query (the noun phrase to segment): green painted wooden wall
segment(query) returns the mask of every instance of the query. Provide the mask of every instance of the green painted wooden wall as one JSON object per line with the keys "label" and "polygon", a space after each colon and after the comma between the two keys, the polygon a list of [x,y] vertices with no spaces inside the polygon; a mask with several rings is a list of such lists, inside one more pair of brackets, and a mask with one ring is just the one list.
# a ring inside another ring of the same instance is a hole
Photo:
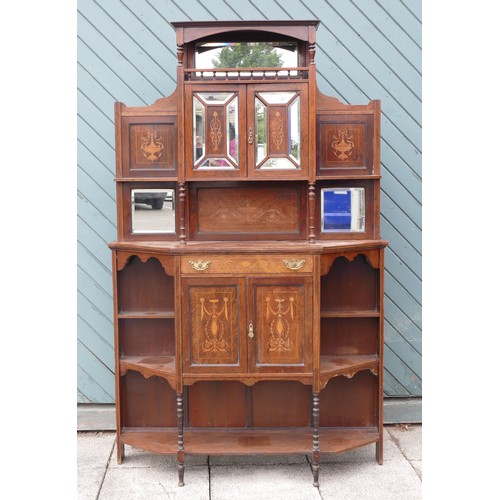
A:
{"label": "green painted wooden wall", "polygon": [[321,91],[350,104],[363,104],[372,99],[382,100],[382,139],[381,144],[382,182],[382,237],[391,241],[386,253],[385,281],[386,285],[385,310],[385,395],[389,397],[421,397],[422,312],[421,183],[421,2],[416,0],[79,0],[77,16],[78,114],[78,224],[77,228],[78,240],[78,403],[114,403],[114,379],[111,259],[107,243],[116,238],[114,132],[113,103],[118,100],[130,106],[149,105],[162,96],[169,95],[175,88],[176,51],[175,34],[169,22],[188,20],[320,19],[321,23],[317,32],[317,51],[318,85]]}

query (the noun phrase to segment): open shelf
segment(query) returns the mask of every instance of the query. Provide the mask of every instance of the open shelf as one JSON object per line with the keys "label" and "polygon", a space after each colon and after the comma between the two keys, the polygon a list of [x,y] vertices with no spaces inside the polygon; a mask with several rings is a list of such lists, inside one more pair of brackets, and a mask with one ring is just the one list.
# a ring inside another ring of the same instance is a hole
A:
{"label": "open shelf", "polygon": [[379,439],[379,433],[377,427],[360,427],[356,428],[348,427],[324,428],[320,427],[319,431],[320,447],[322,453],[339,453],[351,450],[358,447],[377,442]]}
{"label": "open shelf", "polygon": [[376,355],[322,355],[320,358],[320,373],[321,387],[323,388],[330,379],[337,376],[345,376],[350,378],[360,371],[365,370],[369,370],[374,373],[378,373],[379,365],[379,357]]}
{"label": "open shelf", "polygon": [[172,311],[123,311],[118,313],[118,318],[121,319],[174,319],[176,314]]}
{"label": "open shelf", "polygon": [[175,384],[175,356],[122,356],[120,359],[120,374],[123,375],[130,370],[138,372],[142,374],[146,378],[153,376],[158,376],[168,381],[170,385]]}
{"label": "open shelf", "polygon": [[134,447],[162,454],[174,454],[177,452],[178,442],[178,432],[177,428],[160,428],[156,429],[148,428],[123,428],[121,434],[122,442]]}
{"label": "open shelf", "polygon": [[[312,429],[308,427],[284,428],[239,428],[235,429],[221,428],[204,429],[198,428],[184,428],[184,452],[193,454],[214,455],[236,455],[259,454],[266,455],[303,453],[308,454],[312,452],[313,442]],[[335,427],[337,428],[320,428],[319,435],[321,452],[328,452],[339,453],[379,441],[379,434],[376,427],[351,428]],[[177,450],[177,428],[163,428],[161,429],[122,429],[122,441],[126,444],[139,448],[162,454],[174,454]]]}
{"label": "open shelf", "polygon": [[377,310],[355,310],[351,311],[321,311],[320,315],[323,318],[351,318],[380,317],[380,312]]}

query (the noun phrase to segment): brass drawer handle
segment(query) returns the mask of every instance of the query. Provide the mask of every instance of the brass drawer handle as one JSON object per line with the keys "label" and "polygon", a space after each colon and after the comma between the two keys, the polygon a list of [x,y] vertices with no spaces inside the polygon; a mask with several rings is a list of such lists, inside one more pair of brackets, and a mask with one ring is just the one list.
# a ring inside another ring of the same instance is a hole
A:
{"label": "brass drawer handle", "polygon": [[197,261],[191,261],[190,259],[189,263],[193,269],[197,271],[201,271],[205,270],[210,266],[211,262],[212,261],[204,261],[200,259]]}
{"label": "brass drawer handle", "polygon": [[283,262],[285,266],[289,269],[294,270],[299,270],[303,267],[305,263],[305,259],[299,260],[294,259],[290,260],[284,259]]}
{"label": "brass drawer handle", "polygon": [[253,323],[251,322],[249,323],[248,332],[248,337],[252,339],[253,337],[254,339],[254,330]]}

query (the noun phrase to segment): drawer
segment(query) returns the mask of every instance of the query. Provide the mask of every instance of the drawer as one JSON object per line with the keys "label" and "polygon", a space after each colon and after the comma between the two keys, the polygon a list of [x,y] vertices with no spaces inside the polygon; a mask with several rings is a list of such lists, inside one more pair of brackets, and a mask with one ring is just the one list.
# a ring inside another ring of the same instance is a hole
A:
{"label": "drawer", "polygon": [[181,260],[181,272],[184,274],[263,274],[312,273],[313,269],[313,258],[310,254],[306,256],[294,254],[274,255],[214,255],[207,254],[203,255],[182,256]]}

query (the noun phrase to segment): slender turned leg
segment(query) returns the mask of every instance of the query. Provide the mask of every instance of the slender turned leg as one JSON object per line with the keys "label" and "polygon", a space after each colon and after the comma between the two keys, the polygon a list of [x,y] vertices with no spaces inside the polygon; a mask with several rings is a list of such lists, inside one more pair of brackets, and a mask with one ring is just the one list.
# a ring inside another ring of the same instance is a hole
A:
{"label": "slender turned leg", "polygon": [[313,408],[312,412],[313,420],[313,445],[312,462],[313,480],[313,484],[315,487],[319,487],[319,462],[320,458],[319,437],[319,393],[313,393]]}
{"label": "slender turned leg", "polygon": [[183,394],[177,394],[177,412],[178,434],[178,445],[177,458],[178,470],[179,486],[184,486],[184,480],[185,456],[184,452],[183,431]]}

